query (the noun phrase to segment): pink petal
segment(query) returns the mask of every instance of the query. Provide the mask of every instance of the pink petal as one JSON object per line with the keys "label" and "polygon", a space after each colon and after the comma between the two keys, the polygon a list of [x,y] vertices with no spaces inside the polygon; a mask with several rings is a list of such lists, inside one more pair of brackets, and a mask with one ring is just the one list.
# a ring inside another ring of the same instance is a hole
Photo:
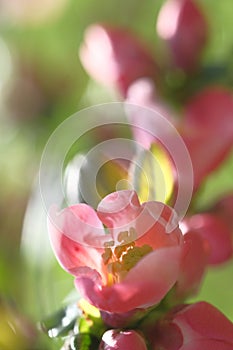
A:
{"label": "pink petal", "polygon": [[160,249],[153,252],[144,257],[135,267],[131,269],[123,281],[110,287],[101,287],[96,285],[91,278],[77,277],[75,282],[76,286],[80,293],[85,298],[92,304],[102,310],[119,313],[129,311],[136,308],[146,308],[160,302],[161,300],[172,287],[176,281],[179,272],[180,262],[180,247],[170,247],[168,248]]}
{"label": "pink petal", "polygon": [[98,238],[101,241],[105,234],[104,231],[103,226],[96,213],[94,209],[87,205],[82,203],[64,209],[59,213],[55,207],[50,210],[49,215],[49,223],[57,230],[76,242],[86,245],[94,246],[98,242]]}
{"label": "pink petal", "polygon": [[104,248],[99,248],[103,242],[104,236],[104,231],[101,223],[93,209],[84,204],[78,204],[78,205],[65,209],[58,214],[54,209],[50,211],[50,215],[48,219],[48,227],[51,243],[55,254],[58,260],[64,269],[73,274],[76,275],[76,270],[78,267],[85,266],[102,271],[102,261],[101,254]]}
{"label": "pink petal", "polygon": [[178,218],[176,214],[172,208],[159,202],[147,202],[142,205],[143,210],[140,216],[140,220],[136,221],[136,225],[135,227],[139,237],[136,242],[136,245],[141,246],[145,244],[150,245],[154,250],[161,247],[181,245],[183,242],[183,237],[181,232],[178,226]]}
{"label": "pink petal", "polygon": [[203,278],[207,265],[209,253],[209,248],[198,234],[190,231],[184,235],[184,245],[182,254],[181,267],[180,273],[176,287],[176,292],[178,297],[182,297],[186,296],[190,294],[196,293]]}
{"label": "pink petal", "polygon": [[200,335],[206,338],[220,340],[224,341],[231,344],[233,347],[233,323],[229,320],[216,308],[210,304],[204,302],[201,302],[191,305],[180,312],[180,316],[177,316],[177,320],[181,316],[189,325],[192,329]]}
{"label": "pink petal", "polygon": [[99,204],[97,210],[98,215],[102,222],[109,228],[113,228],[115,233],[114,236],[117,237],[118,233],[124,231],[129,231],[130,227],[133,227],[135,220],[138,220],[139,215],[141,211],[139,200],[136,192],[128,190],[121,190],[123,191],[118,191],[110,194],[105,197]]}
{"label": "pink petal", "polygon": [[138,197],[135,191],[127,190],[122,190],[110,194],[105,197],[99,204],[97,210],[99,217],[103,218],[108,226],[112,228],[115,223],[118,225],[120,224],[124,225],[124,221],[130,221],[131,217],[135,218],[135,212],[138,213],[138,208],[140,208],[140,205]]}
{"label": "pink petal", "polygon": [[233,345],[229,343],[222,341],[207,339],[203,339],[199,340],[191,340],[180,348],[178,349],[181,350],[195,350],[199,349],[204,350],[231,350],[233,349]]}
{"label": "pink petal", "polygon": [[190,231],[194,231],[200,235],[203,239],[208,241],[210,249],[210,253],[208,263],[211,264],[218,264],[227,261],[231,257],[233,252],[232,237],[231,232],[227,226],[222,219],[214,215],[208,214],[199,214],[191,217],[185,220],[185,224]]}
{"label": "pink petal", "polygon": [[168,0],[163,5],[159,13],[157,23],[157,32],[160,37],[166,41],[170,50],[175,65],[185,70],[193,70],[196,66],[206,42],[207,36],[207,23],[203,15],[196,2],[191,0]]}
{"label": "pink petal", "polygon": [[71,240],[63,234],[59,234],[59,232],[52,232],[50,229],[50,238],[54,253],[56,257],[60,264],[65,270],[74,275],[79,275],[79,268],[87,266],[92,269],[99,271],[104,279],[105,280],[104,268],[102,265],[101,250],[99,251],[95,249],[88,246],[84,246],[75,242]]}
{"label": "pink petal", "polygon": [[182,235],[178,227],[178,220],[174,211],[165,204],[157,202],[147,202],[140,206],[140,205],[137,195],[134,191],[129,191],[119,191],[111,194],[104,198],[100,203],[97,210],[100,218],[107,227],[113,228],[113,236],[116,237],[121,231],[128,231],[132,228],[134,228],[136,232],[136,244],[139,246],[146,244],[150,245],[153,249],[160,247],[171,245],[179,245],[182,241]]}
{"label": "pink petal", "polygon": [[179,305],[172,309],[164,318],[159,320],[155,327],[151,329],[150,337],[154,342],[154,349],[160,348],[170,350],[213,350],[228,350],[233,349],[233,324],[218,310],[213,306],[205,302],[200,302],[189,305]]}

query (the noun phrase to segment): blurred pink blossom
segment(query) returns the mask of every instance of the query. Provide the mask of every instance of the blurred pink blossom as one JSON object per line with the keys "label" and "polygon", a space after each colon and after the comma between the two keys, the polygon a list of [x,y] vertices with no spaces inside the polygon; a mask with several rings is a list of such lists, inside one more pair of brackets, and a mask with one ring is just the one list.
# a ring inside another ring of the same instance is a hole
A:
{"label": "blurred pink blossom", "polygon": [[152,55],[144,43],[126,29],[114,27],[102,24],[97,24],[88,27],[85,33],[84,41],[80,48],[80,58],[83,65],[87,72],[95,79],[99,82],[112,87],[117,87],[124,96],[130,84],[137,79],[141,77],[148,77],[155,78],[158,70],[156,63]]}
{"label": "blurred pink blossom", "polygon": [[195,69],[201,54],[205,46],[208,35],[208,26],[205,18],[200,8],[195,0],[169,0],[165,2],[160,10],[157,21],[157,32],[160,37],[167,42],[168,47],[171,53],[171,59],[176,67],[189,71]]}

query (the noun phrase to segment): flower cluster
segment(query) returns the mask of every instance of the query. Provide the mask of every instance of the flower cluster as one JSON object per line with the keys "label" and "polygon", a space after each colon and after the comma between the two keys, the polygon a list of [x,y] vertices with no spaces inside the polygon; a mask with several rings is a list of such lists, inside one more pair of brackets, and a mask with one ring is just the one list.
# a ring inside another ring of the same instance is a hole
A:
{"label": "flower cluster", "polygon": [[[186,217],[180,222],[172,206],[156,201],[140,203],[137,193],[132,190],[122,190],[110,194],[102,199],[96,210],[83,202],[64,209],[59,213],[55,210],[51,210],[48,222],[50,239],[55,254],[62,267],[75,278],[75,286],[86,303],[80,303],[86,325],[80,322],[79,335],[83,329],[96,337],[99,350],[128,349],[144,350],[149,349],[191,350],[202,349],[228,350],[233,349],[233,324],[219,311],[213,306],[205,302],[187,304],[187,298],[197,293],[208,266],[223,263],[231,258],[233,253],[232,224],[233,203],[231,195],[222,199],[203,212],[198,211],[194,197]],[[164,87],[167,81],[163,77],[165,71],[174,72],[187,80],[195,78],[201,69],[201,55],[208,40],[208,25],[203,13],[194,0],[168,0],[161,8],[157,21],[157,33],[166,46],[167,56],[162,65],[157,63],[156,59],[144,43],[126,29],[118,28],[105,24],[92,25],[86,32],[84,42],[80,50],[80,58],[87,72],[97,81],[117,90],[126,101],[154,109],[161,112],[179,131],[190,154],[194,173],[194,195],[200,191],[206,179],[223,161],[232,149],[233,141],[233,93],[225,86],[212,84],[187,97],[184,93],[181,99],[183,109],[173,112],[174,106],[165,104]],[[135,140],[148,149],[159,141],[144,131],[136,129],[132,129]],[[171,90],[178,100],[179,90]],[[147,129],[147,118],[140,122]]]}

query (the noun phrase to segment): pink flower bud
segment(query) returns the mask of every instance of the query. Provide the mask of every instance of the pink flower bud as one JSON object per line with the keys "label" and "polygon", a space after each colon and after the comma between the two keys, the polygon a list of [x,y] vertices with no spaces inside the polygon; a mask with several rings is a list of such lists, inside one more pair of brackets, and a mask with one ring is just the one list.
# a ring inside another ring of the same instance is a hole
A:
{"label": "pink flower bud", "polygon": [[118,330],[109,330],[104,333],[104,334],[102,338],[102,341],[100,345],[99,350],[147,350],[147,347],[145,342],[142,336],[137,332],[133,330],[122,331]]}
{"label": "pink flower bud", "polygon": [[89,27],[85,33],[84,42],[81,46],[80,51],[80,58],[84,67],[90,76],[99,82],[109,86],[118,88],[124,96],[130,84],[137,79],[141,77],[154,77],[158,71],[153,57],[144,44],[139,41],[135,36],[126,29],[116,28],[107,25],[97,24]]}
{"label": "pink flower bud", "polygon": [[159,13],[157,23],[157,32],[160,37],[166,41],[171,52],[173,62],[176,66],[185,70],[193,70],[198,62],[201,53],[205,45],[207,38],[207,23],[200,9],[194,0],[168,0],[162,7]]}

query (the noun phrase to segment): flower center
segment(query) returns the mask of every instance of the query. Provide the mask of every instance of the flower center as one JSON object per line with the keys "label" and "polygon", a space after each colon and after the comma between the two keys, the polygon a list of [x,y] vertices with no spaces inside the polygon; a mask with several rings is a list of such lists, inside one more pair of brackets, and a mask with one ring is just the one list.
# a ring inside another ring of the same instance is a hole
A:
{"label": "flower center", "polygon": [[126,275],[144,256],[153,251],[153,249],[148,245],[144,245],[140,247],[135,246],[135,240],[137,236],[134,228],[130,228],[130,230],[121,232],[118,235],[118,241],[121,242],[120,245],[114,247],[114,241],[107,242],[105,245],[105,249],[103,255],[102,253],[102,258],[105,266],[107,267],[108,277],[107,285],[111,285],[114,283],[118,283],[122,281]]}

